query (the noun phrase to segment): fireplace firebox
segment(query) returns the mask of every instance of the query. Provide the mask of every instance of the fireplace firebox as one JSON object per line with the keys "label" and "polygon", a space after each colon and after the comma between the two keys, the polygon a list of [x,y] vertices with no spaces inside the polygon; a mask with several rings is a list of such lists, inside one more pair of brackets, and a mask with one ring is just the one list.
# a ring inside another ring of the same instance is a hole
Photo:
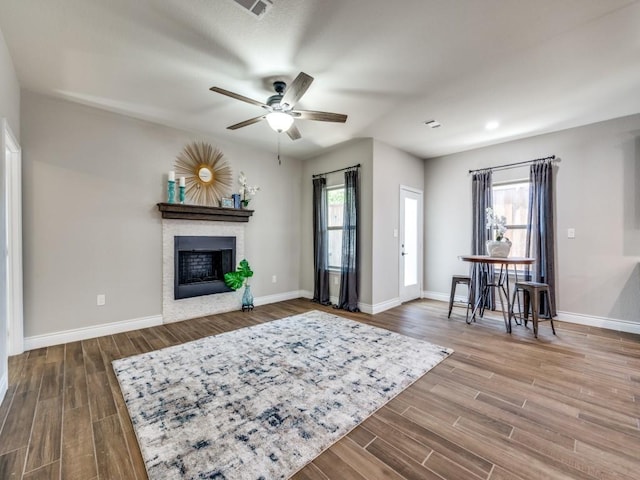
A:
{"label": "fireplace firebox", "polygon": [[224,274],[233,271],[235,265],[236,237],[183,236],[182,236],[174,236],[174,300],[231,291],[224,282]]}

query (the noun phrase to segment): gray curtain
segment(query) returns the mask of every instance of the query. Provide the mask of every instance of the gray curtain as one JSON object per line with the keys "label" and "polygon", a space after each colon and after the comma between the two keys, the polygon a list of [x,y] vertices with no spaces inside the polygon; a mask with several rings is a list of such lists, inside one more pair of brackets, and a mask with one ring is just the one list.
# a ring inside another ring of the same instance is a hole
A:
{"label": "gray curtain", "polygon": [[[551,301],[551,315],[556,316],[555,273],[555,244],[554,221],[553,188],[553,163],[549,160],[544,160],[532,164],[530,170],[530,181],[529,214],[527,229],[526,255],[535,258],[536,262],[530,272],[530,278],[534,281],[548,284]],[[546,312],[546,298],[540,306],[542,312]]]}
{"label": "gray curtain", "polygon": [[359,240],[358,229],[359,197],[359,169],[345,171],[345,194],[343,220],[342,245],[342,258],[340,290],[338,308],[354,312],[358,312],[359,288]]}
{"label": "gray curtain", "polygon": [[[486,249],[486,241],[490,239],[491,232],[487,229],[486,218],[486,209],[493,206],[492,199],[492,170],[483,170],[474,173],[472,179],[472,238],[471,253],[475,255],[482,255],[487,254]],[[482,265],[473,263],[471,269],[472,287],[471,296],[472,299],[477,299],[481,293],[479,289],[483,282],[482,278],[483,270]],[[489,298],[487,300],[487,307],[493,309],[495,304],[493,288],[491,289]],[[488,275],[490,279],[494,276],[493,267],[489,267]]]}
{"label": "gray curtain", "polygon": [[313,217],[314,239],[314,294],[312,301],[326,305],[330,305],[329,284],[328,255],[327,211],[326,179],[322,177],[313,179]]}

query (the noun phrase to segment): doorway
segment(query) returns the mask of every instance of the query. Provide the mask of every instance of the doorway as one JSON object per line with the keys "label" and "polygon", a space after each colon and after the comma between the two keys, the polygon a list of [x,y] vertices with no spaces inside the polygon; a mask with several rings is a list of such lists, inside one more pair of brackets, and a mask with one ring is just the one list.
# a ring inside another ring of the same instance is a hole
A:
{"label": "doorway", "polygon": [[6,119],[2,119],[0,137],[2,157],[0,168],[1,172],[2,192],[0,203],[1,230],[0,243],[1,260],[0,274],[7,287],[0,298],[2,339],[3,346],[0,350],[5,352],[1,361],[5,362],[8,356],[23,353],[24,349],[23,328],[23,282],[22,259],[22,233],[21,148]]}
{"label": "doorway", "polygon": [[422,279],[423,237],[423,191],[400,185],[399,239],[400,251],[399,292],[400,302],[406,302],[421,297]]}

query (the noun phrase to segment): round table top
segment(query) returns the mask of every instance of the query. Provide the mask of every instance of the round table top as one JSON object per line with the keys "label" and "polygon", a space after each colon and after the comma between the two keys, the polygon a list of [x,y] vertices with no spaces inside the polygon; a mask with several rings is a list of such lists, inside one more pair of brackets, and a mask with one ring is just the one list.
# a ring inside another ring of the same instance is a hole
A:
{"label": "round table top", "polygon": [[535,263],[535,258],[525,257],[493,257],[486,255],[462,255],[457,258],[464,261],[476,263],[498,264],[529,265]]}

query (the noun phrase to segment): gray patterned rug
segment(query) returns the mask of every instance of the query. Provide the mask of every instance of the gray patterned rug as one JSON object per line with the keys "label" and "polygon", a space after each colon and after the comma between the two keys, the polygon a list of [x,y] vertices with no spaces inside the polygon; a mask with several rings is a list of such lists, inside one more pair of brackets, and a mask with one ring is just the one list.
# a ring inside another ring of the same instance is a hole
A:
{"label": "gray patterned rug", "polygon": [[288,478],[450,354],[452,350],[319,311],[306,313],[115,361],[113,363],[137,436],[150,479],[222,479],[263,480]]}

